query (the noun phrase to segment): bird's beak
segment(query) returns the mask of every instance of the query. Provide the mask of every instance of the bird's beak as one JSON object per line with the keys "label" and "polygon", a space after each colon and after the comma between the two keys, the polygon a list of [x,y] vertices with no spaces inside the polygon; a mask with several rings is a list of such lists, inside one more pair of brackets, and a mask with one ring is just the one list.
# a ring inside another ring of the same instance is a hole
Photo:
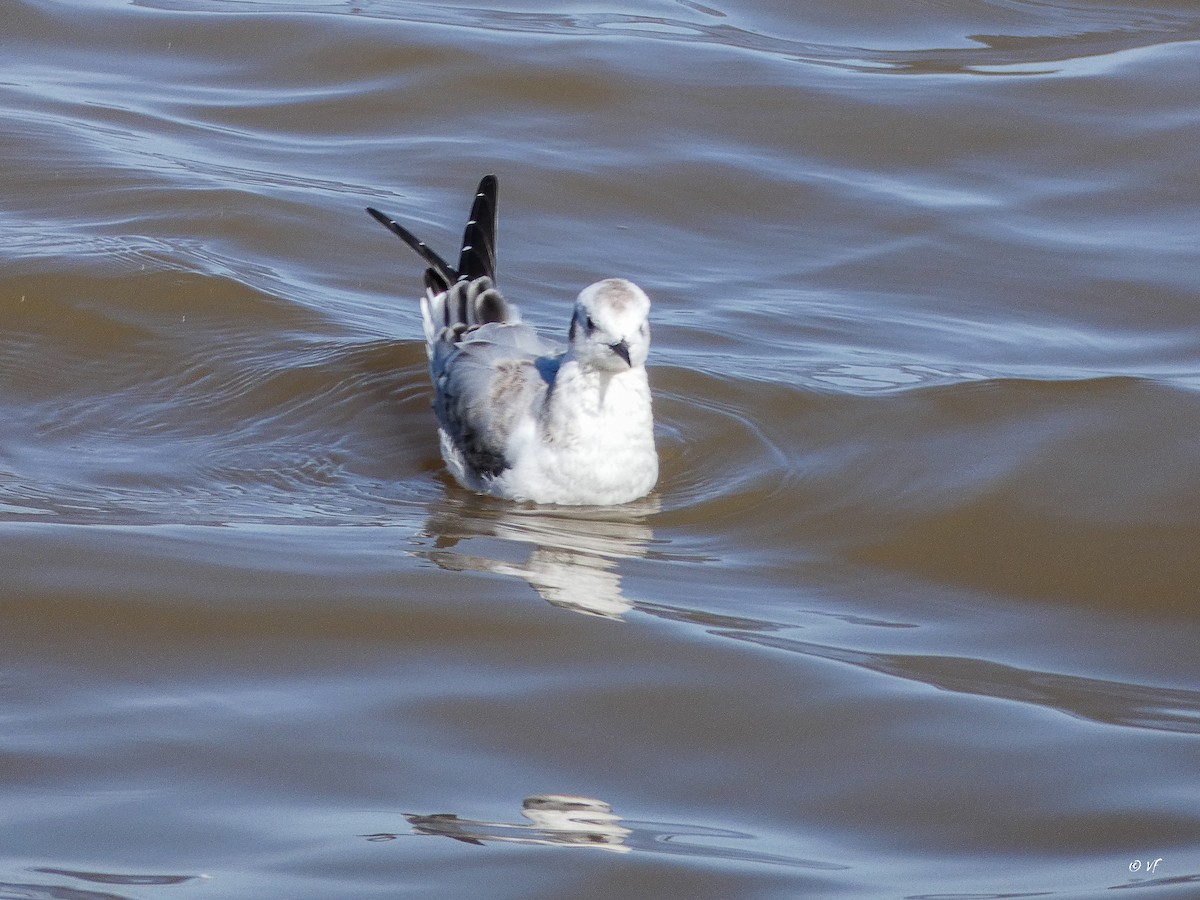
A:
{"label": "bird's beak", "polygon": [[628,366],[632,366],[630,356],[628,343],[624,340],[609,345],[611,350],[626,362]]}

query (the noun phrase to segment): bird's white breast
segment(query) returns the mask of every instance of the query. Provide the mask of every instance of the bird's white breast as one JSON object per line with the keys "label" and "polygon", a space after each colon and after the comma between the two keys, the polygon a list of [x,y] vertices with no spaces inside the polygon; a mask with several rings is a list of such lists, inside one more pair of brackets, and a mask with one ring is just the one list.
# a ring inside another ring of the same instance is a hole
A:
{"label": "bird's white breast", "polygon": [[628,502],[648,494],[658,478],[658,460],[653,438],[651,396],[643,367],[615,376],[585,375],[569,364],[560,371],[553,397],[537,420],[530,420],[513,442],[513,464],[492,483],[490,491],[506,497],[544,503],[609,505]]}

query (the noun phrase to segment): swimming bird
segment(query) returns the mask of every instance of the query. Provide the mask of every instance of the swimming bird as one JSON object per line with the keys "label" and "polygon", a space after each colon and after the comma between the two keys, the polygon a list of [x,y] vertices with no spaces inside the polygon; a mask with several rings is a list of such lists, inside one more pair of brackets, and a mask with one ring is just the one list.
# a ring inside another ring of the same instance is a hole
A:
{"label": "swimming bird", "polygon": [[545,339],[522,321],[517,307],[505,299],[496,286],[497,176],[487,174],[478,184],[456,269],[400,224],[372,207],[366,211],[400,238],[428,264],[421,307],[442,456],[453,477],[469,490],[536,504],[617,505],[645,496],[658,480],[658,458],[654,442],[651,394],[645,367],[650,345],[649,298],[636,284],[621,278],[606,278],[584,288],[576,298],[565,347]]}

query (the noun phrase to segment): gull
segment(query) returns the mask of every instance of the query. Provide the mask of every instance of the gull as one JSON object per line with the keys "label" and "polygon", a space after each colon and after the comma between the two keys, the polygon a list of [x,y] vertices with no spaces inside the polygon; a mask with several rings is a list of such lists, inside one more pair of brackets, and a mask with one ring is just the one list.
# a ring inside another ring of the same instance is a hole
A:
{"label": "gull", "polygon": [[372,207],[366,211],[400,238],[427,263],[421,305],[442,457],[454,478],[467,489],[512,500],[546,504],[611,506],[626,503],[647,495],[658,479],[658,458],[654,443],[651,395],[645,367],[650,343],[648,296],[625,278],[607,278],[585,287],[576,298],[565,347],[545,339],[521,320],[518,308],[503,297],[496,286],[497,177],[486,174],[478,185],[456,269],[404,227]]}

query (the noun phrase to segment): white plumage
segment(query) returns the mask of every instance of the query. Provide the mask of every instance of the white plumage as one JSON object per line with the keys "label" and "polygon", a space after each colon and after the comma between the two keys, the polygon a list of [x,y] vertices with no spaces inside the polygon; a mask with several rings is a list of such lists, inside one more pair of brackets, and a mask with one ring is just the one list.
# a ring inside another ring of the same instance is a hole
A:
{"label": "white plumage", "polygon": [[373,208],[367,211],[412,247],[428,264],[422,309],[443,458],[452,474],[466,488],[515,500],[572,505],[614,505],[640,498],[652,490],[658,475],[650,392],[645,367],[650,341],[648,296],[632,282],[611,277],[588,286],[577,296],[566,348],[546,340],[520,321],[519,311],[495,287],[496,177],[488,174],[479,184],[456,270],[402,226]]}

